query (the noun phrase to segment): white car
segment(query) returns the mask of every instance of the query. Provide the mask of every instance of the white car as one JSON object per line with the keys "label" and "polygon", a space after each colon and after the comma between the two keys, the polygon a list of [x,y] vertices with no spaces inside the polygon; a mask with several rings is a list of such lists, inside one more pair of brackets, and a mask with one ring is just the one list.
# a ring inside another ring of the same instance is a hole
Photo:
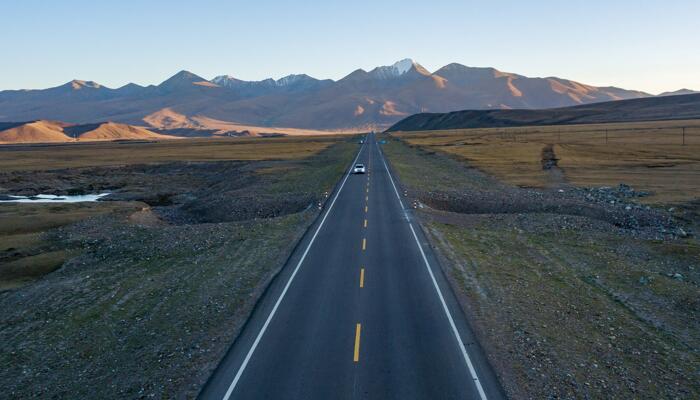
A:
{"label": "white car", "polygon": [[366,169],[364,165],[362,164],[356,164],[352,170],[352,173],[355,174],[364,174],[366,171]]}

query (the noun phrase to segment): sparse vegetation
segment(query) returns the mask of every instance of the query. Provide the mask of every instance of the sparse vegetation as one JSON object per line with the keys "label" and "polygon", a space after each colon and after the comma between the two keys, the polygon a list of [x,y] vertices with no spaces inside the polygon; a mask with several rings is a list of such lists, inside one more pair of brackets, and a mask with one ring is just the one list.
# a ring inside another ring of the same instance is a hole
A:
{"label": "sparse vegetation", "polygon": [[[617,216],[635,206],[634,200],[614,199],[620,206],[584,197],[589,192],[565,187],[565,193],[549,188],[538,176],[542,170],[536,142],[506,144],[487,137],[476,138],[463,131],[432,136],[425,134],[400,134],[385,146],[385,152],[430,239],[439,251],[445,271],[510,398],[694,398],[700,396],[700,302],[700,269],[700,245],[695,238],[662,234],[667,228],[618,225]],[[608,179],[623,177],[617,167],[625,161],[613,159],[613,164],[598,163],[597,172]],[[675,198],[675,182],[665,183],[658,177],[655,200]],[[519,188],[495,179],[481,171],[487,171],[509,182],[542,187],[538,189]],[[498,154],[521,164],[491,162]],[[667,218],[667,211],[641,208],[660,218]],[[697,213],[678,223],[697,224]],[[659,158],[658,146],[647,150]],[[582,209],[605,211],[587,215]],[[425,179],[424,171],[430,171],[430,179]],[[691,202],[678,205],[693,207]],[[452,147],[447,143],[464,143]]]}
{"label": "sparse vegetation", "polygon": [[[650,192],[647,202],[684,202],[700,196],[700,120],[635,123],[476,129],[395,133],[407,143],[435,151],[445,152],[467,161],[471,165],[512,184],[530,187],[554,187],[568,184],[587,187],[616,185],[622,182],[630,185],[637,189]],[[547,148],[551,148],[556,168],[542,169],[543,151]],[[686,127],[685,142],[683,146],[682,127]]]}
{"label": "sparse vegetation", "polygon": [[102,203],[68,204],[0,204],[0,291],[21,286],[58,268],[72,255],[72,248],[56,246],[45,239],[43,234],[48,231],[105,213],[120,211],[129,211],[133,212],[141,208],[136,204],[113,202]]}
{"label": "sparse vegetation", "polygon": [[45,397],[60,398],[153,398],[194,397],[229,346],[263,290],[282,265],[354,155],[358,144],[347,137],[322,138],[195,141],[191,146],[167,143],[121,145],[115,143],[59,147],[3,148],[4,171],[0,174],[0,186],[7,192],[33,193],[53,188],[57,193],[110,189],[112,201],[84,204],[0,204],[0,310],[0,363],[13,366],[0,372],[4,396],[15,398]]}
{"label": "sparse vegetation", "polygon": [[342,136],[325,136],[321,137],[278,138],[254,138],[194,139],[171,141],[136,141],[99,143],[24,145],[0,146],[0,171],[49,170],[67,168],[77,168],[101,166],[111,166],[173,162],[196,162],[233,160],[244,161],[301,159],[317,153],[339,140],[344,140]]}

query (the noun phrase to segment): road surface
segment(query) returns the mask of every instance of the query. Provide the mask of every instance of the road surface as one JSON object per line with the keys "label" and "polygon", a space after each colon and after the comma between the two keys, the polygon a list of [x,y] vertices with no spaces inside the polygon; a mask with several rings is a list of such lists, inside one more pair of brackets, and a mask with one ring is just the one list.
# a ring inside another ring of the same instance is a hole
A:
{"label": "road surface", "polygon": [[503,398],[499,384],[474,338],[429,246],[402,199],[374,135],[370,135],[359,150],[356,161],[369,167],[366,175],[346,175],[326,206],[324,212],[297,248],[288,263],[266,292],[242,332],[200,394],[201,399],[497,399]]}

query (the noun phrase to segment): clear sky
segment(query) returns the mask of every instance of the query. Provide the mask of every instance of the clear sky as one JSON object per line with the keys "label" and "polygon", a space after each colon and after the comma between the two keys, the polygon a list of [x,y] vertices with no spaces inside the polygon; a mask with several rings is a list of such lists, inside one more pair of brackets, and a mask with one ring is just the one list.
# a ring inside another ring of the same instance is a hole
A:
{"label": "clear sky", "polygon": [[700,0],[601,0],[517,1],[425,0],[421,1],[249,0],[244,1],[114,0],[0,0],[0,50],[1,58],[0,89],[41,88],[59,85],[75,78],[95,81],[114,88],[130,82],[142,84],[158,83],[184,68],[209,79],[225,73],[246,80],[277,78],[292,73],[306,73],[315,77],[338,79],[357,68],[369,69],[410,57],[432,71],[453,61],[472,66],[489,66],[530,76],[557,76],[595,85],[612,85],[655,93],[685,87],[700,90]]}

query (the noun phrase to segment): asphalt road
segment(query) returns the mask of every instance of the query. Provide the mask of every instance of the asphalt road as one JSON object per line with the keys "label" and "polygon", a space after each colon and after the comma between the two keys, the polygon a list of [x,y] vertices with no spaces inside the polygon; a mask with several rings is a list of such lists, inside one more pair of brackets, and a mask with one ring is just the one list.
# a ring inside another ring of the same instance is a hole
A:
{"label": "asphalt road", "polygon": [[410,212],[402,201],[375,137],[371,134],[358,153],[357,162],[368,166],[366,175],[347,175],[336,190],[322,215],[297,248],[288,263],[266,292],[239,337],[200,394],[201,399],[502,399],[502,391],[467,323],[435,257]]}

